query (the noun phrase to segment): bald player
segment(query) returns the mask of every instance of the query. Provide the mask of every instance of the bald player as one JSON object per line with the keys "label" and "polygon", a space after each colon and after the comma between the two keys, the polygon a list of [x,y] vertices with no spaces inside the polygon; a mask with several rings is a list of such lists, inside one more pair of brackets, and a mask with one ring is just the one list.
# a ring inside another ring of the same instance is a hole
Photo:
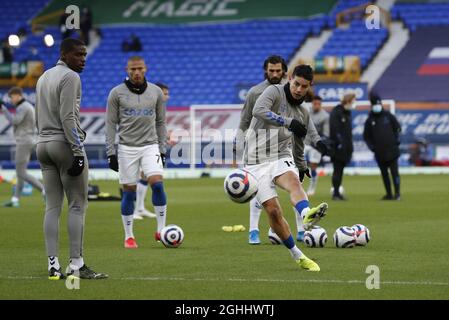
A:
{"label": "bald player", "polygon": [[16,169],[17,183],[14,194],[10,201],[4,204],[5,207],[20,207],[19,201],[24,182],[28,182],[30,184],[45,196],[45,193],[41,182],[27,172],[27,167],[30,160],[30,157],[35,147],[36,140],[35,123],[35,110],[32,104],[25,100],[23,96],[23,90],[19,87],[13,87],[8,92],[12,104],[16,110],[14,114],[9,112],[9,110],[0,102],[3,112],[10,123],[13,127],[14,136],[16,141],[15,164]]}
{"label": "bald player", "polygon": [[[112,89],[108,98],[106,117],[106,138],[108,162],[110,169],[119,172],[119,182],[122,186],[123,192],[121,207],[122,220],[125,233],[124,248],[134,249],[138,247],[133,231],[134,200],[136,196],[136,187],[142,171],[152,190],[152,200],[156,215],[157,223],[157,230],[155,234],[156,241],[160,241],[160,231],[165,226],[166,218],[167,202],[163,184],[163,168],[165,164],[166,140],[167,132],[166,127],[164,94],[158,86],[148,82],[145,77],[147,67],[142,57],[136,56],[128,60],[126,69],[128,76],[123,83]],[[117,133],[119,138],[118,149],[115,148],[115,141]]]}
{"label": "bald player", "polygon": [[[136,193],[136,200],[134,212],[133,216],[134,220],[140,220],[144,217],[152,218],[156,218],[156,214],[146,209],[144,205],[146,195],[148,188],[148,182],[143,172],[141,172],[141,178],[137,184]],[[160,83],[155,83],[155,85],[159,87],[162,91],[164,95],[164,101],[166,104],[170,97],[169,92],[169,88],[166,84]],[[174,145],[174,141],[170,140],[170,131],[168,135],[168,139],[167,143],[170,145]]]}
{"label": "bald player", "polygon": [[108,278],[107,274],[95,272],[85,265],[83,255],[83,238],[85,215],[87,206],[88,184],[88,165],[83,142],[86,136],[80,125],[79,114],[81,95],[81,82],[78,73],[82,72],[85,66],[87,52],[84,43],[77,39],[67,38],[60,43],[60,58],[55,67],[48,70],[39,78],[36,88],[36,113],[38,133],[37,154],[41,167],[46,195],[46,207],[44,223],[44,228],[48,260],[49,280],[57,280],[65,278],[58,259],[59,251],[59,223],[65,192],[68,203],[68,227],[70,250],[70,261],[67,269],[68,275],[84,279],[101,279]]}

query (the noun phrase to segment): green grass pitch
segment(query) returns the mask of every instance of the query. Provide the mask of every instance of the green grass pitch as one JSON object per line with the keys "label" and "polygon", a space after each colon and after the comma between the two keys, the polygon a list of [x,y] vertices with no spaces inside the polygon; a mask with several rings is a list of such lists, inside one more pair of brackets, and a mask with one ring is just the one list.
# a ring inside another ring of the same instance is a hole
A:
{"label": "green grass pitch", "polygon": [[[35,191],[32,197],[22,197],[20,208],[0,208],[1,243],[0,250],[0,299],[259,299],[449,299],[449,224],[448,175],[411,175],[402,177],[402,201],[381,202],[383,187],[379,176],[348,176],[343,179],[348,202],[335,202],[329,199],[330,177],[320,178],[316,197],[311,198],[312,205],[326,200],[329,204],[328,216],[319,224],[326,229],[329,238],[325,248],[306,248],[301,243],[300,248],[319,263],[322,272],[314,273],[298,269],[285,247],[270,244],[266,235],[268,230],[266,214],[262,214],[261,225],[262,245],[248,246],[248,232],[225,233],[220,229],[224,225],[244,224],[248,229],[248,205],[233,204],[224,194],[221,179],[181,180],[167,180],[168,212],[167,223],[179,224],[185,232],[185,241],[179,249],[168,249],[153,240],[156,223],[155,219],[147,219],[135,222],[135,235],[140,248],[126,251],[123,247],[123,231],[120,214],[120,202],[90,202],[86,219],[84,254],[86,263],[95,270],[109,273],[110,279],[98,281],[82,280],[79,290],[67,290],[64,281],[47,281],[47,261],[42,230],[44,206],[40,197]],[[332,236],[336,227],[361,223],[369,227],[372,241],[367,246],[341,250],[333,246]],[[60,261],[65,269],[68,260],[67,213],[65,209],[60,224]],[[370,265],[377,265],[380,271],[380,289],[367,290],[365,283],[368,276],[365,269]],[[291,226],[295,227],[293,212],[285,192],[279,191],[284,214]],[[118,194],[118,182],[96,181],[103,192]],[[3,182],[0,186],[1,201],[8,200],[11,193],[11,185]],[[152,209],[150,193],[145,205]]]}

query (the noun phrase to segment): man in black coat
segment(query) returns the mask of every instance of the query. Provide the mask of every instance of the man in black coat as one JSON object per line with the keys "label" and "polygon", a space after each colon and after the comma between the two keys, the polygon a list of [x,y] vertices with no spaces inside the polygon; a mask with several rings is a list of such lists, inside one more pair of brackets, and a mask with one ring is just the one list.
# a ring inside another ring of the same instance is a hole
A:
{"label": "man in black coat", "polygon": [[342,181],[344,167],[350,162],[353,151],[352,128],[352,119],[351,110],[355,108],[355,94],[346,94],[343,98],[340,104],[334,107],[330,115],[330,140],[332,141],[335,151],[331,159],[333,163],[333,173],[332,177],[333,193],[332,200],[347,200],[340,192],[340,188]]}
{"label": "man in black coat", "polygon": [[[381,200],[400,200],[400,178],[398,168],[398,159],[400,155],[399,147],[401,127],[395,116],[388,111],[383,109],[381,99],[377,96],[371,96],[371,111],[365,123],[363,137],[369,149],[374,152],[376,161],[381,171],[384,185],[386,190],[386,194]],[[388,168],[390,170],[393,180],[395,194],[392,193]]]}

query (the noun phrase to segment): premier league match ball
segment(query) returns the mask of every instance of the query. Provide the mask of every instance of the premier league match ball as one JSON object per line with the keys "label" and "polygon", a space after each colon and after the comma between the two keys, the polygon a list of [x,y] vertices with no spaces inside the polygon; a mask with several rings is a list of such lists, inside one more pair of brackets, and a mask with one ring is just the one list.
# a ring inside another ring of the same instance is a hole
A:
{"label": "premier league match ball", "polygon": [[352,228],[355,232],[356,240],[356,245],[359,246],[366,246],[367,244],[370,240],[370,234],[369,229],[365,226],[361,224],[356,224],[352,226]]}
{"label": "premier league match ball", "polygon": [[269,228],[268,235],[269,240],[272,244],[277,245],[278,245],[282,244],[282,240],[280,238],[272,229],[273,228]]}
{"label": "premier league match ball", "polygon": [[325,229],[321,227],[317,226],[314,226],[313,229],[309,230],[310,231],[305,231],[304,235],[304,239],[303,242],[309,247],[324,247],[327,241],[327,234]]}
{"label": "premier league match ball", "polygon": [[165,247],[170,248],[175,248],[179,247],[182,243],[184,238],[184,232],[179,226],[172,224],[163,228],[160,232],[161,241]]}
{"label": "premier league match ball", "polygon": [[333,237],[334,241],[334,244],[339,248],[350,248],[355,246],[356,244],[356,235],[355,231],[351,227],[343,226],[338,228],[335,232]]}
{"label": "premier league match ball", "polygon": [[235,169],[229,173],[226,177],[224,181],[224,188],[225,192],[229,197],[233,201],[239,203],[244,203],[249,201],[255,197],[258,191],[257,182],[256,178],[248,172],[240,169]]}

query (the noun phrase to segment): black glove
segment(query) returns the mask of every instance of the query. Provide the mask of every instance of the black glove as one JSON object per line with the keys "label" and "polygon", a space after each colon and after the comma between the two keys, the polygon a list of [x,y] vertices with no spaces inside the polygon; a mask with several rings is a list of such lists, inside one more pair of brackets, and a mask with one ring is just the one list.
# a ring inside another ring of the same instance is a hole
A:
{"label": "black glove", "polygon": [[85,162],[84,156],[75,156],[73,160],[72,166],[67,170],[67,173],[71,176],[76,177],[74,176],[79,176],[82,172],[84,168]]}
{"label": "black glove", "polygon": [[112,156],[108,156],[108,162],[109,168],[113,170],[114,171],[118,172],[119,167],[118,162],[116,155],[110,155]]}
{"label": "black glove", "polygon": [[160,154],[163,167],[165,167],[166,163],[166,155],[162,153]]}
{"label": "black glove", "polygon": [[328,155],[328,148],[321,140],[316,143],[315,148],[323,155]]}
{"label": "black glove", "polygon": [[302,138],[306,136],[307,132],[307,128],[301,123],[297,120],[296,119],[292,119],[291,123],[288,129],[294,133],[297,137]]}
{"label": "black glove", "polygon": [[311,178],[311,175],[309,170],[307,167],[307,169],[303,171],[299,170],[299,174],[300,182],[302,183],[304,181],[304,177],[307,176],[310,178]]}

